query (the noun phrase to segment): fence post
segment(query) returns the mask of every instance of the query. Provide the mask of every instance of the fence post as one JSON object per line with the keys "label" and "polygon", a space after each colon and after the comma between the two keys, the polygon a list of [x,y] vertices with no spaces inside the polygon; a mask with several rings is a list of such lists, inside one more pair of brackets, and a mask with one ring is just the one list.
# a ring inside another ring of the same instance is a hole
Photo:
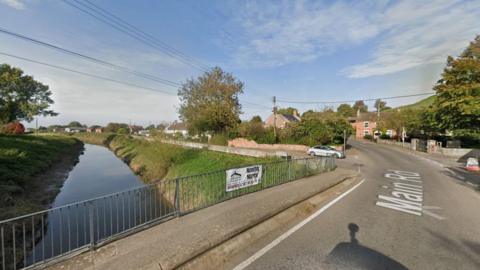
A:
{"label": "fence post", "polygon": [[179,184],[180,179],[178,178],[176,178],[175,181],[175,195],[174,202],[176,213],[175,215],[178,217],[179,217],[181,213],[180,208],[180,204],[179,187],[180,182]]}
{"label": "fence post", "polygon": [[94,245],[95,247],[94,229],[94,210],[93,201],[90,201],[88,205],[89,205],[88,210],[89,208],[89,222],[90,240],[90,249],[93,249]]}
{"label": "fence post", "polygon": [[289,159],[288,161],[287,159],[288,165],[288,181],[292,180],[291,173],[291,159]]}
{"label": "fence post", "polygon": [[303,177],[306,177],[307,175],[307,166],[308,158],[305,159],[305,163]]}

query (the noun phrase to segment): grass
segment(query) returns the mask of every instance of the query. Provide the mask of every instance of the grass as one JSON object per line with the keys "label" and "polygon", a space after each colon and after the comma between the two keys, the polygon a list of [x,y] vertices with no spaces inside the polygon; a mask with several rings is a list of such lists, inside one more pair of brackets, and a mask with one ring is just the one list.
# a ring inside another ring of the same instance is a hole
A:
{"label": "grass", "polygon": [[272,158],[257,158],[223,153],[205,150],[184,148],[180,146],[163,143],[156,141],[149,141],[128,136],[122,135],[117,135],[110,141],[109,146],[117,155],[130,165],[131,168],[147,182],[160,179],[199,174],[211,171],[257,163],[267,162],[273,160]]}
{"label": "grass", "polygon": [[431,96],[426,98],[412,104],[406,105],[391,109],[385,111],[390,111],[399,109],[404,110],[410,109],[411,110],[417,110],[424,109],[432,105],[435,100],[435,96]]}
{"label": "grass", "polygon": [[[78,155],[80,143],[77,139],[60,136],[22,135],[0,135],[0,208],[1,210],[0,219],[13,215],[18,215],[41,209],[50,203],[49,199],[54,198],[46,198],[47,194],[41,189],[46,189],[46,185],[52,184],[46,180],[43,182],[35,178],[35,176],[47,170],[66,155]],[[38,193],[35,197],[30,195]]]}
{"label": "grass", "polygon": [[98,145],[108,145],[115,135],[114,133],[75,133],[71,134],[65,134],[72,137],[73,137],[82,141],[86,143]]}

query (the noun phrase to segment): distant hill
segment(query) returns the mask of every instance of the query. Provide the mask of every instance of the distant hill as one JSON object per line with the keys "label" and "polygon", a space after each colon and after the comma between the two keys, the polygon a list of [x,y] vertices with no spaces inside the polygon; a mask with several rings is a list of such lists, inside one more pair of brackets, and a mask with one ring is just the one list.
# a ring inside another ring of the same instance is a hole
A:
{"label": "distant hill", "polygon": [[435,96],[430,96],[415,103],[407,105],[405,105],[395,108],[387,110],[390,111],[398,109],[403,110],[409,109],[416,110],[417,110],[426,108],[432,104],[433,104],[434,100],[435,100]]}

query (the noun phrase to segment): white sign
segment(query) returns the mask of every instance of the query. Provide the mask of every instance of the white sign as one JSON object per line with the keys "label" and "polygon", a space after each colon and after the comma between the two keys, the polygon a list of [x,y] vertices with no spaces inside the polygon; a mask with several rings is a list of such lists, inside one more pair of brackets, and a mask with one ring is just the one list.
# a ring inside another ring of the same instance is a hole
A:
{"label": "white sign", "polygon": [[477,159],[472,157],[470,157],[467,159],[467,163],[466,166],[468,167],[472,166],[471,167],[479,166],[479,163]]}
{"label": "white sign", "polygon": [[232,169],[226,171],[226,191],[228,192],[250,186],[256,185],[261,182],[262,172],[262,165],[254,165],[254,166]]}

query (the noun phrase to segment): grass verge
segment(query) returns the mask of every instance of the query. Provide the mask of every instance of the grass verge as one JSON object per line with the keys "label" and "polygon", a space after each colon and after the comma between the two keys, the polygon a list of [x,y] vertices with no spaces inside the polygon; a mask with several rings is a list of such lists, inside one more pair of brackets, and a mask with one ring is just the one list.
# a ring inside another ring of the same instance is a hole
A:
{"label": "grass verge", "polygon": [[43,209],[49,205],[57,193],[64,179],[53,179],[39,176],[50,169],[54,164],[57,165],[64,163],[61,169],[69,170],[76,162],[79,154],[83,146],[81,142],[75,139],[62,136],[18,135],[0,135],[0,220],[10,217],[16,216]]}

